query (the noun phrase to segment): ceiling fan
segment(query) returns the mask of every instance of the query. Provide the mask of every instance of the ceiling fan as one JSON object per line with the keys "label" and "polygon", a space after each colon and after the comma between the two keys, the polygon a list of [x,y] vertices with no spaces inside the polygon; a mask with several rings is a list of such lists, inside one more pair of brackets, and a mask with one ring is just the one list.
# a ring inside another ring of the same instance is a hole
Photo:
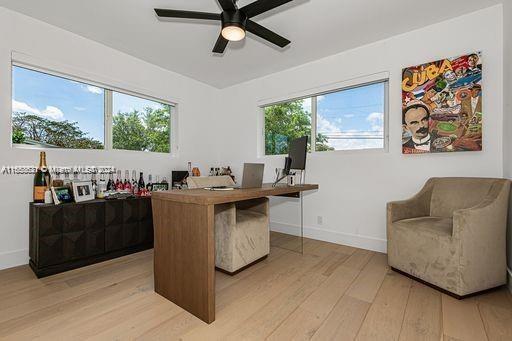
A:
{"label": "ceiling fan", "polygon": [[220,14],[192,11],[187,11],[167,9],[155,9],[157,16],[169,18],[182,18],[212,20],[220,20],[222,24],[222,29],[218,39],[213,49],[213,53],[223,53],[229,41],[238,41],[244,39],[247,31],[252,33],[282,48],[290,44],[289,40],[254,22],[251,18],[287,3],[293,0],[258,0],[239,9],[236,3],[237,0],[217,0],[224,11]]}

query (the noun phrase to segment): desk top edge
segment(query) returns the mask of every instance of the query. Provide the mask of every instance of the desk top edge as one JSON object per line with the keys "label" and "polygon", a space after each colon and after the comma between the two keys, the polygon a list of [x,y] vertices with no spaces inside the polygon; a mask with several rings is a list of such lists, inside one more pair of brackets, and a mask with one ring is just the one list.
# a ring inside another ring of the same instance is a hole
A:
{"label": "desk top edge", "polygon": [[265,184],[260,188],[238,189],[230,191],[214,191],[202,189],[180,190],[174,190],[158,192],[154,192],[152,195],[152,200],[160,200],[204,205],[217,204],[253,199],[263,197],[289,194],[318,189],[320,185],[316,184],[308,184],[292,186],[280,185],[274,187],[270,184]]}

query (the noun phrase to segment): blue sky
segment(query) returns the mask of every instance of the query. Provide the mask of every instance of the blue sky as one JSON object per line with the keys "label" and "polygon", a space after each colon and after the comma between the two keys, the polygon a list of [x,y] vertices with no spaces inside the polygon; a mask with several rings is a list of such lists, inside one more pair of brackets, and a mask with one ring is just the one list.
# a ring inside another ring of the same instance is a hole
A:
{"label": "blue sky", "polygon": [[[370,85],[346,90],[334,93],[318,96],[317,109],[317,132],[329,137],[329,145],[338,149],[383,148],[383,140],[370,138],[375,137],[383,136],[384,90],[384,83],[377,83]],[[310,105],[307,99],[304,105],[305,109],[310,110]]]}
{"label": "blue sky", "polygon": [[[91,137],[102,142],[104,141],[104,89],[82,83],[18,67],[13,67],[13,111],[32,113],[50,119],[60,121],[65,120],[77,122],[81,130],[87,133]],[[149,106],[154,108],[162,106],[155,102],[120,93],[113,92],[113,112],[139,110]]]}

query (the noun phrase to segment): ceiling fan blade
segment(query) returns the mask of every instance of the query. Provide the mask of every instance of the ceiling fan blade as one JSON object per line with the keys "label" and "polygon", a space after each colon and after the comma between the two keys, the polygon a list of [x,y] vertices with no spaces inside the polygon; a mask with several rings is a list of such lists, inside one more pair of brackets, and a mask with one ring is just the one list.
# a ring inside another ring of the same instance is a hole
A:
{"label": "ceiling fan blade", "polygon": [[234,11],[237,9],[235,5],[233,0],[218,0],[219,3],[224,11]]}
{"label": "ceiling fan blade", "polygon": [[240,10],[246,14],[248,18],[256,16],[263,13],[287,3],[294,0],[259,0],[252,3],[241,8]]}
{"label": "ceiling fan blade", "polygon": [[221,20],[220,14],[202,12],[190,11],[175,10],[167,9],[155,9],[156,14],[160,17],[171,18],[180,18],[195,19],[216,20]]}
{"label": "ceiling fan blade", "polygon": [[272,43],[282,48],[286,46],[291,43],[291,41],[258,24],[251,20],[248,20],[246,24],[246,30]]}
{"label": "ceiling fan blade", "polygon": [[224,51],[228,43],[228,40],[223,37],[221,33],[213,49],[213,52],[216,53],[222,54]]}

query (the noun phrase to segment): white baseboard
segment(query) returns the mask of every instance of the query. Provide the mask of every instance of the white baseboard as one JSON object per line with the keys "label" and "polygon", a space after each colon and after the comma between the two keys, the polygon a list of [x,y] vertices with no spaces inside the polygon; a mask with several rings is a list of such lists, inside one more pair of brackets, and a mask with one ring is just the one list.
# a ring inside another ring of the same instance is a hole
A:
{"label": "white baseboard", "polygon": [[512,293],[512,271],[511,269],[507,269],[508,275],[508,287],[510,292]]}
{"label": "white baseboard", "polygon": [[[337,232],[330,230],[323,229],[312,227],[304,227],[304,237],[339,244],[375,251],[386,253],[387,249],[387,241],[383,239],[347,233]],[[298,235],[300,232],[300,226],[285,223],[275,222],[270,222],[270,227],[272,231],[294,235]]]}
{"label": "white baseboard", "polygon": [[28,249],[23,249],[19,250],[11,251],[0,253],[0,270],[22,265],[28,264],[29,260]]}

